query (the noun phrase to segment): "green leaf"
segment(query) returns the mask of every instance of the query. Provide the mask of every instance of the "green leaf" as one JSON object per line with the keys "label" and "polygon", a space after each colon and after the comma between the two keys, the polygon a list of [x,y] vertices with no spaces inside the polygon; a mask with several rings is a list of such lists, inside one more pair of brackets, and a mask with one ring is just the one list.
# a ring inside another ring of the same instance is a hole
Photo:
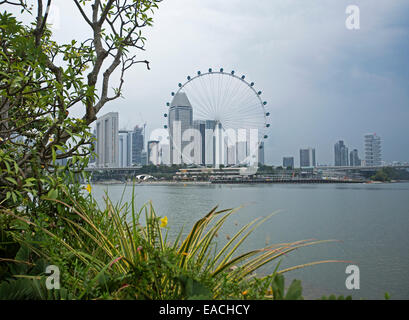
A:
{"label": "green leaf", "polygon": [[293,281],[287,291],[285,298],[285,300],[301,300],[303,299],[302,294],[302,290],[301,281],[299,280],[293,280]]}
{"label": "green leaf", "polygon": [[16,185],[18,185],[17,181],[13,178],[11,177],[6,177],[5,179],[12,183]]}
{"label": "green leaf", "polygon": [[58,195],[58,191],[54,189],[52,189],[48,192],[47,197],[50,199],[57,199]]}

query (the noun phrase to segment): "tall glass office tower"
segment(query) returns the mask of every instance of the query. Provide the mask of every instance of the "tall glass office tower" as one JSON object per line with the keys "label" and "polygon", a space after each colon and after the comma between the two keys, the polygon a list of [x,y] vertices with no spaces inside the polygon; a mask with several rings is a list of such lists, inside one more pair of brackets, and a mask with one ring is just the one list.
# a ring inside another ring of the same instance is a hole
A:
{"label": "tall glass office tower", "polygon": [[348,149],[344,143],[345,142],[341,140],[337,142],[334,147],[334,162],[335,166],[349,166]]}
{"label": "tall glass office tower", "polygon": [[142,127],[136,126],[135,127],[132,133],[132,164],[140,165],[144,164],[142,158],[142,152],[144,149],[144,131]]}
{"label": "tall glass office tower", "polygon": [[192,129],[193,123],[193,110],[190,102],[187,96],[184,92],[178,92],[174,97],[170,106],[169,111],[168,124],[170,140],[170,160],[171,164],[178,164],[190,162],[184,157],[187,155],[183,155],[183,151],[190,141],[183,141],[182,139],[183,135],[187,130]]}
{"label": "tall glass office tower", "polygon": [[300,152],[300,167],[315,167],[316,165],[315,149],[313,148],[308,148],[304,149],[301,149]]}
{"label": "tall glass office tower", "polygon": [[119,167],[119,147],[118,120],[119,116],[117,112],[111,112],[99,118],[96,122],[96,152],[97,156],[96,163],[97,167]]}

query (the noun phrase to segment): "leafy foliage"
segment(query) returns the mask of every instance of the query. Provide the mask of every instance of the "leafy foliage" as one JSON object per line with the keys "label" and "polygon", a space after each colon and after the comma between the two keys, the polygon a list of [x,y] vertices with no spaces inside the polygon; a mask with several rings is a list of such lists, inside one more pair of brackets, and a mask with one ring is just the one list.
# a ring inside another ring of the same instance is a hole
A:
{"label": "leafy foliage", "polygon": [[406,170],[399,170],[394,168],[388,167],[380,169],[376,173],[376,174],[371,177],[372,180],[377,181],[382,181],[384,182],[392,180],[409,180],[409,172]]}
{"label": "leafy foliage", "polygon": [[[96,120],[97,114],[105,104],[121,96],[125,72],[135,64],[142,63],[149,67],[149,62],[137,60],[133,50],[144,50],[146,38],[142,35],[142,29],[152,25],[152,15],[161,0],[121,1],[106,0],[97,2],[86,0],[74,0],[73,5],[78,11],[77,17],[87,23],[93,37],[89,39],[75,39],[67,43],[57,43],[53,39],[51,30],[47,24],[48,15],[52,1],[48,1],[45,6],[42,0],[31,6],[25,1],[13,2],[14,6],[22,7],[21,16],[17,17],[6,11],[10,3],[2,1],[1,7],[5,9],[0,12],[0,206],[15,208],[27,202],[40,203],[43,196],[56,197],[59,183],[72,183],[73,177],[66,181],[66,175],[82,174],[92,150],[93,139],[88,126]],[[78,118],[70,115],[71,109],[78,106],[83,115]],[[119,80],[113,90],[111,77],[115,72],[119,72]],[[35,19],[30,23],[22,23],[24,14],[28,14],[28,19]],[[100,90],[96,85],[99,80],[103,83]],[[61,165],[61,159],[68,159],[67,164]]]}

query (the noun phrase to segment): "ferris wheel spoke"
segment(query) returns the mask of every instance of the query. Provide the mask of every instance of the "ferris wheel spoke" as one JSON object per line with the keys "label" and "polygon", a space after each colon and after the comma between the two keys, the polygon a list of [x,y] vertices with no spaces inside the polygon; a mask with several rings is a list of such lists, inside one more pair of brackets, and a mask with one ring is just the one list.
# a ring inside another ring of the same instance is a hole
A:
{"label": "ferris wheel spoke", "polygon": [[215,103],[215,107],[217,111],[217,112],[221,112],[220,105],[220,100],[221,96],[220,91],[220,73],[218,73],[217,76],[214,76],[213,88]]}
{"label": "ferris wheel spoke", "polygon": [[209,102],[205,88],[204,88],[202,83],[199,79],[198,81],[191,81],[186,88],[190,85],[190,86],[195,87],[191,89],[198,93],[197,98],[197,103],[198,103],[210,114],[214,113]]}
{"label": "ferris wheel spoke", "polygon": [[251,102],[259,103],[258,97],[256,96],[255,96],[254,92],[246,90],[242,90],[242,92],[239,92],[235,98],[236,99],[232,100],[232,103],[243,105],[249,104]]}
{"label": "ferris wheel spoke", "polygon": [[217,107],[218,109],[221,108],[222,92],[223,92],[221,86],[222,82],[221,84],[221,78],[222,76],[219,72],[217,79],[218,80],[217,83],[218,84],[217,87],[218,91],[217,89]]}
{"label": "ferris wheel spoke", "polygon": [[235,81],[234,80],[235,78],[231,75],[226,75],[229,77],[229,81],[226,89],[224,93],[223,92],[224,98],[223,103],[221,107],[224,108],[231,100],[232,94],[235,90],[239,84]]}
{"label": "ferris wheel spoke", "polygon": [[201,84],[197,83],[197,86],[201,88],[199,89],[193,89],[201,93],[200,94],[200,98],[199,103],[203,106],[209,115],[210,118],[212,118],[214,114],[214,110],[209,100],[206,96],[206,93],[203,92],[203,87]]}
{"label": "ferris wheel spoke", "polygon": [[198,78],[200,83],[201,84],[204,91],[204,93],[210,108],[211,108],[213,114],[216,112],[215,108],[212,102],[212,96],[211,92],[209,92],[208,84],[207,84],[205,79],[202,78],[206,76],[202,76]]}
{"label": "ferris wheel spoke", "polygon": [[236,97],[232,97],[231,100],[230,104],[227,107],[230,113],[230,109],[231,110],[234,112],[238,112],[240,107],[241,110],[243,104],[245,104],[246,105],[251,103],[251,104],[255,103],[255,99],[254,97],[250,98],[247,94],[247,98],[243,99],[246,101],[240,100],[236,95]]}
{"label": "ferris wheel spoke", "polygon": [[233,86],[232,85],[232,81],[233,77],[224,75],[224,77],[228,77],[223,89],[223,85],[222,88],[222,92],[221,94],[222,96],[220,104],[220,109],[224,110],[227,103],[228,103],[229,99],[228,97]]}
{"label": "ferris wheel spoke", "polygon": [[239,124],[242,126],[248,126],[249,124],[253,124],[257,125],[256,128],[261,129],[264,127],[265,127],[263,119],[251,119],[247,117],[241,119],[233,118],[225,118],[222,120],[224,124],[225,123],[230,123]]}
{"label": "ferris wheel spoke", "polygon": [[260,103],[254,102],[253,103],[245,105],[238,105],[233,107],[232,110],[234,110],[239,113],[244,112],[260,112],[261,111],[263,118],[264,116],[264,108],[260,107]]}
{"label": "ferris wheel spoke", "polygon": [[248,119],[250,118],[244,119],[237,119],[231,118],[233,119],[224,119],[224,124],[229,125],[229,127],[234,128],[234,127],[238,128],[245,127],[252,127],[261,130],[265,128],[263,119]]}
{"label": "ferris wheel spoke", "polygon": [[[191,101],[193,104],[194,109],[197,113],[199,111],[203,114],[207,114],[210,116],[212,113],[211,109],[210,109],[206,103],[206,102],[201,101],[204,99],[200,98],[199,98],[191,92],[190,88],[184,87],[186,93],[187,93],[189,100],[191,96],[192,97]],[[200,108],[195,108],[195,104],[196,105],[200,106]]]}
{"label": "ferris wheel spoke", "polygon": [[[236,81],[236,83],[234,83],[232,88],[229,92],[226,98],[226,104],[231,104],[234,100],[237,94],[237,93],[240,89],[241,83],[242,85],[241,81]],[[237,78],[236,80],[238,80]],[[224,105],[223,107],[225,107]]]}
{"label": "ferris wheel spoke", "polygon": [[208,77],[209,79],[210,87],[213,99],[213,103],[216,111],[217,110],[218,111],[217,99],[218,99],[216,88],[216,81],[215,76],[210,76]]}
{"label": "ferris wheel spoke", "polygon": [[250,93],[249,93],[245,96],[242,97],[244,98],[238,99],[237,98],[239,106],[240,105],[246,105],[255,103],[256,104],[260,105],[260,100],[258,98],[254,96],[253,92]]}
{"label": "ferris wheel spoke", "polygon": [[227,127],[237,129],[251,128],[260,130],[264,130],[263,121],[255,119],[256,120],[250,120],[246,121],[238,120],[230,119],[232,120],[225,120],[223,124],[224,125]]}

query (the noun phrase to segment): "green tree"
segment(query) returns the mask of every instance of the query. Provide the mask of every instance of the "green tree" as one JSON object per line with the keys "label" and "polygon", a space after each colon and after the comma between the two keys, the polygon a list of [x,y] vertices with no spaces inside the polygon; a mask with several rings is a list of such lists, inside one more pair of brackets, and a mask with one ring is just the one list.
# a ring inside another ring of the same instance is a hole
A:
{"label": "green tree", "polygon": [[[88,126],[97,119],[97,115],[106,103],[121,97],[125,74],[134,64],[143,63],[149,68],[149,62],[145,60],[138,60],[135,54],[144,48],[146,39],[142,34],[142,29],[152,25],[152,15],[161,0],[72,0],[78,19],[86,22],[92,38],[74,39],[68,43],[57,43],[53,38],[47,21],[54,0],[16,1],[1,1],[0,28],[0,205],[9,207],[21,205],[23,199],[38,200],[43,195],[54,196],[63,173],[80,172],[87,163],[92,139]],[[83,116],[79,118],[70,117],[70,110],[79,105],[83,111]],[[66,167],[57,166],[57,159],[70,158]],[[16,16],[6,10],[10,8],[21,8],[21,16]],[[21,23],[24,14],[32,19],[31,23]]]}
{"label": "green tree", "polygon": [[381,181],[383,182],[390,181],[390,179],[387,173],[382,169],[380,170],[378,170],[375,175],[371,177],[372,180],[377,181]]}

